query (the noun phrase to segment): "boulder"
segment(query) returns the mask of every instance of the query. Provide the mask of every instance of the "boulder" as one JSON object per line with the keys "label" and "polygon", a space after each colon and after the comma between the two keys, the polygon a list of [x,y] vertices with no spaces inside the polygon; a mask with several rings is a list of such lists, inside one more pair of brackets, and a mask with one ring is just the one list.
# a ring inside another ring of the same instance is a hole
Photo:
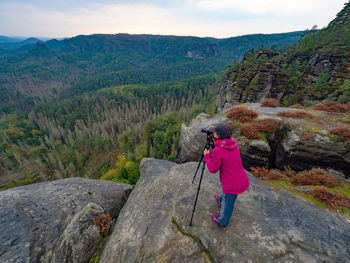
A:
{"label": "boulder", "polygon": [[201,113],[196,118],[192,120],[189,126],[187,127],[182,123],[181,130],[181,134],[178,147],[178,151],[177,162],[180,163],[191,161],[199,161],[200,158],[206,144],[207,140],[206,133],[201,132],[202,128],[207,128],[211,125],[215,126],[217,124],[223,122],[227,120],[226,116],[222,115],[216,115],[214,118],[207,114]]}
{"label": "boulder", "polygon": [[294,170],[298,171],[310,169],[314,167],[319,167],[324,169],[331,168],[343,172],[346,178],[350,176],[350,144],[342,142],[334,142],[327,136],[317,135],[305,141],[297,135],[295,131],[291,130],[288,135],[287,139],[282,143],[278,145],[276,155],[276,167],[280,169],[288,165]]}
{"label": "boulder", "polygon": [[118,184],[113,182],[78,178],[69,178],[55,181],[38,183],[6,190],[0,192],[0,262],[87,262],[101,238],[99,231],[93,224],[95,216],[105,213],[109,213],[115,218],[126,201],[128,195],[132,189],[132,185]]}
{"label": "boulder", "polygon": [[350,224],[338,216],[321,209],[285,191],[276,191],[271,187],[265,185],[249,173],[250,187],[246,192],[238,196],[229,227],[224,231],[211,220],[211,213],[219,213],[219,208],[214,197],[215,193],[220,193],[221,189],[218,177],[205,170],[192,227],[189,225],[198,185],[199,177],[191,183],[197,163],[192,162],[176,165],[168,161],[152,159],[143,159],[140,166],[141,176],[129,198],[119,215],[113,232],[102,254],[101,263],[135,262],[238,262],[350,262]]}

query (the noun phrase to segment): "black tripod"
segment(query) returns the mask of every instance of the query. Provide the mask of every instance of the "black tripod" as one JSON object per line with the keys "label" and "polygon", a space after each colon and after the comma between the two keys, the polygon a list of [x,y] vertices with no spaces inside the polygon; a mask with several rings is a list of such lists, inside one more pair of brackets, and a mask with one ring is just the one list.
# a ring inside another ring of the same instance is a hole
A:
{"label": "black tripod", "polygon": [[212,149],[215,147],[214,144],[213,134],[209,132],[207,132],[207,142],[202,152],[201,158],[200,159],[195,173],[193,178],[192,183],[193,184],[200,166],[202,162],[202,169],[200,179],[198,186],[197,192],[194,205],[192,214],[189,226],[192,226],[192,222],[195,211],[199,193],[200,191],[201,184],[205,167],[205,161],[203,160],[204,156],[204,155],[203,151],[206,149]]}

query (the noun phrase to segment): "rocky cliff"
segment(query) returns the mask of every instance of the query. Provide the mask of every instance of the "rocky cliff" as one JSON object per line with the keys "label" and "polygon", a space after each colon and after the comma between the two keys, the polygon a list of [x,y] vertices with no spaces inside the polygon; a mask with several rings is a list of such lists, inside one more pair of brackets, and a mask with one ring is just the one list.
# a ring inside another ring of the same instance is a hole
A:
{"label": "rocky cliff", "polygon": [[58,263],[71,262],[88,262],[94,250],[102,238],[98,228],[93,224],[95,217],[105,213],[110,213],[114,219],[118,214],[132,188],[130,185],[112,183],[114,182],[92,180],[80,178],[69,178],[60,180],[29,185],[0,192],[0,262],[14,262],[18,263],[31,262],[54,262]]}
{"label": "rocky cliff", "polygon": [[219,109],[229,108],[235,102],[260,102],[266,98],[274,98],[288,106],[297,103],[307,104],[313,101],[318,101],[326,99],[331,100],[337,100],[343,103],[350,100],[350,37],[350,3],[347,3],[343,9],[331,23],[325,28],[308,35],[282,53],[270,50],[250,51],[246,54],[241,63],[238,63],[229,70],[221,86],[218,98],[218,103]]}
{"label": "rocky cliff", "polygon": [[[256,119],[265,125],[275,125],[274,120],[276,121],[278,126],[273,132],[261,133],[261,138],[247,138],[242,131],[244,126],[253,126],[248,122],[244,124],[232,119],[226,117],[228,111],[224,111],[213,117],[208,115],[202,114],[192,121],[188,127],[183,124],[181,128],[181,133],[177,161],[180,163],[190,161],[198,161],[200,157],[206,142],[206,135],[201,133],[201,129],[222,122],[226,122],[232,126],[234,131],[233,135],[239,146],[244,167],[248,169],[251,167],[259,166],[282,169],[286,166],[289,166],[296,171],[307,170],[317,166],[324,169],[331,168],[343,172],[347,177],[350,176],[350,142],[334,135],[330,131],[335,127],[343,125],[342,119],[347,120],[348,113],[337,115],[309,109],[298,109],[282,107],[263,107],[258,103],[246,104],[238,105],[232,108],[240,108],[249,109],[255,111],[258,115]],[[299,112],[309,114],[307,118],[300,119],[291,117],[281,117],[280,114],[285,112]]]}
{"label": "rocky cliff", "polygon": [[141,177],[130,197],[121,211],[112,235],[105,248],[101,259],[102,263],[115,262],[269,262],[346,262],[350,260],[350,225],[339,217],[312,205],[285,191],[276,191],[272,188],[265,185],[249,174],[251,187],[237,199],[235,210],[228,229],[224,231],[211,221],[211,213],[219,213],[219,208],[213,196],[221,191],[218,176],[205,171],[192,228],[189,224],[199,177],[193,185],[191,182],[198,163],[188,163],[177,165],[168,161],[152,159],[144,159],[140,165]]}

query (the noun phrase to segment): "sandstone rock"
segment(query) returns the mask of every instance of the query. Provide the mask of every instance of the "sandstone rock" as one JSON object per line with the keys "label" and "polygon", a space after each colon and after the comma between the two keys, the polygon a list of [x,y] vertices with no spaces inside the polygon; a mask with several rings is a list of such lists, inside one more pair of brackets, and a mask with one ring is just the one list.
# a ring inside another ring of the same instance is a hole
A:
{"label": "sandstone rock", "polygon": [[93,250],[100,238],[91,220],[94,216],[104,212],[116,217],[133,187],[125,184],[117,184],[113,182],[86,179],[82,178],[70,178],[55,181],[39,183],[15,188],[0,192],[0,262],[87,262],[88,257]]}
{"label": "sandstone rock", "polygon": [[200,158],[206,144],[207,138],[206,134],[201,132],[201,128],[206,128],[211,125],[215,126],[217,123],[223,122],[228,119],[224,116],[218,115],[213,118],[210,115],[202,113],[195,118],[190,124],[187,128],[184,124],[181,127],[181,134],[179,142],[178,151],[177,162],[181,163],[191,161],[198,161]]}
{"label": "sandstone rock", "polygon": [[[251,167],[261,166],[262,167],[266,166],[269,162],[270,157],[271,153],[271,149],[267,142],[266,142],[262,140],[253,140],[249,145],[247,150],[246,151],[242,151],[241,155],[242,161],[243,163],[245,168],[248,169]],[[241,148],[239,149],[243,149],[245,148]]]}
{"label": "sandstone rock", "polygon": [[[235,130],[233,135],[236,140],[239,147],[244,167],[248,169],[253,166],[262,166],[272,168],[284,169],[284,166],[289,166],[297,171],[306,170],[316,167],[325,169],[330,168],[344,173],[346,177],[350,177],[350,143],[331,140],[329,132],[323,128],[314,126],[318,132],[314,134],[314,137],[304,141],[301,136],[310,133],[308,130],[312,129],[313,122],[309,120],[285,118],[278,117],[278,113],[288,111],[302,111],[299,109],[281,107],[263,107],[258,103],[250,103],[245,106],[259,113],[258,119],[263,119],[270,118],[277,119],[282,121],[282,125],[277,131],[266,136],[266,140],[250,140],[243,136],[239,128]],[[180,163],[191,161],[198,161],[200,157],[206,141],[206,136],[200,133],[200,128],[205,127],[220,122],[230,122],[225,116],[226,112],[224,111],[213,117],[203,114],[198,117],[190,123],[189,127],[182,126],[178,149],[179,154],[177,161]]]}
{"label": "sandstone rock", "polygon": [[286,141],[278,145],[276,156],[276,167],[282,170],[284,166],[288,165],[293,169],[298,171],[310,169],[314,167],[319,167],[324,169],[331,168],[343,172],[347,178],[350,176],[350,145],[342,142],[334,142],[330,140],[328,136],[316,135],[314,138],[307,140],[307,142],[300,140],[299,136],[292,130],[289,134]]}
{"label": "sandstone rock", "polygon": [[276,192],[249,174],[251,186],[246,192],[239,196],[235,205],[235,210],[228,229],[224,231],[211,221],[211,214],[220,212],[213,194],[221,191],[218,176],[205,171],[192,228],[189,223],[199,178],[192,184],[192,179],[197,163],[189,163],[176,165],[167,161],[151,159],[144,159],[141,164],[141,177],[130,197],[119,215],[114,231],[103,252],[101,263],[121,262],[206,262],[209,254],[214,262],[299,262],[350,262],[350,224],[337,216],[312,205],[285,191]]}

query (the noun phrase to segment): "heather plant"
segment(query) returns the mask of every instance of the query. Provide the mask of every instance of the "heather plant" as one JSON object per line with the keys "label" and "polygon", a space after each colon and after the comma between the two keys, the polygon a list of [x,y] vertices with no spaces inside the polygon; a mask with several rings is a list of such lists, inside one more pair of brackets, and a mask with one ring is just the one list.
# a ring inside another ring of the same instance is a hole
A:
{"label": "heather plant", "polygon": [[279,102],[276,99],[272,98],[266,98],[261,104],[262,106],[267,107],[277,107],[279,106]]}
{"label": "heather plant", "polygon": [[259,114],[253,110],[243,107],[233,107],[235,108],[231,108],[227,114],[227,118],[229,118],[240,121],[242,123],[249,122],[256,118]]}
{"label": "heather plant", "polygon": [[331,134],[336,135],[341,137],[346,141],[350,141],[350,125],[341,125],[343,126],[338,126],[334,128],[333,127],[330,131]]}
{"label": "heather plant", "polygon": [[341,195],[330,191],[324,188],[316,188],[313,193],[312,195],[317,199],[319,200],[328,207],[333,208],[340,207],[344,207],[350,209],[350,200],[347,198]]}

